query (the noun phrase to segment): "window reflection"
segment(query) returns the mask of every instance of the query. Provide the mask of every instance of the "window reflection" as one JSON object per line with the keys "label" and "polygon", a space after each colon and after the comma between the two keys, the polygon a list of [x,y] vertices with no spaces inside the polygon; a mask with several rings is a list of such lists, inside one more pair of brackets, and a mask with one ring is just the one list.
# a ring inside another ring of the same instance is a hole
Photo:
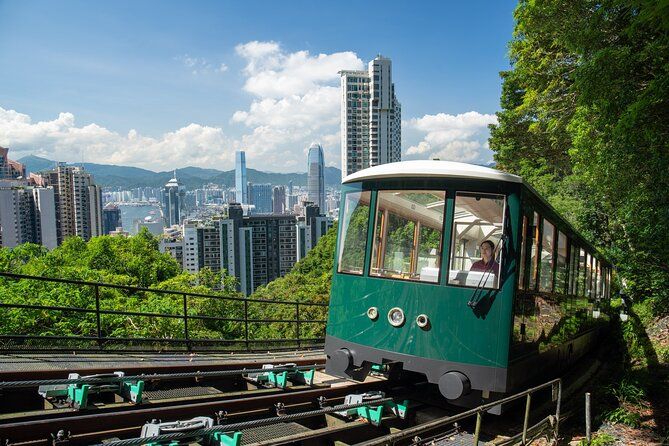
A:
{"label": "window reflection", "polygon": [[497,288],[499,284],[500,264],[500,242],[503,232],[503,224],[505,208],[505,199],[503,195],[465,193],[457,192],[455,200],[453,231],[453,240],[449,278],[449,284],[478,287]]}
{"label": "window reflection", "polygon": [[382,277],[437,283],[439,279],[445,199],[445,191],[415,191],[379,191],[377,195],[377,208],[370,275]]}
{"label": "window reflection", "polygon": [[366,191],[362,192],[354,192],[346,194],[344,201],[344,211],[342,215],[342,226],[340,242],[339,263],[338,271],[355,274],[362,274],[363,270],[368,229],[369,209],[371,192]]}

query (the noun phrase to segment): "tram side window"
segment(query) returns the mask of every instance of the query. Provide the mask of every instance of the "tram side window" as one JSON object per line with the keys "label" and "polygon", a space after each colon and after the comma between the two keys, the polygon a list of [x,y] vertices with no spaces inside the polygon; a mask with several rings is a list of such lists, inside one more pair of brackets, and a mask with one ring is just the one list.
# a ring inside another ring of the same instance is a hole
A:
{"label": "tram side window", "polygon": [[370,275],[381,277],[437,283],[439,279],[445,198],[445,191],[394,191],[378,191],[374,239],[371,263]]}
{"label": "tram side window", "polygon": [[338,258],[339,256],[338,272],[343,272],[353,274],[363,274],[364,262],[367,238],[367,232],[369,216],[371,194],[370,190],[361,192],[353,192],[346,194],[344,201],[344,210],[342,216],[342,225]]}
{"label": "tram side window", "polygon": [[588,253],[586,254],[585,269],[585,297],[590,297],[592,292],[592,256]]}
{"label": "tram side window", "polygon": [[586,296],[585,288],[586,270],[586,255],[585,250],[581,247],[579,258],[579,266],[578,289],[578,295],[584,297],[582,296]]}
{"label": "tram side window", "polygon": [[541,253],[540,282],[539,291],[552,291],[553,285],[553,275],[554,257],[553,257],[555,238],[554,240],[555,226],[545,218],[543,222]]}
{"label": "tram side window", "polygon": [[495,288],[499,287],[500,263],[500,240],[502,236],[505,211],[505,199],[503,195],[482,194],[462,192],[456,193],[454,215],[451,257],[451,267],[449,273],[449,284],[474,287]]}
{"label": "tram side window", "polygon": [[526,256],[526,239],[527,235],[528,217],[523,215],[522,231],[521,236],[521,245],[519,266],[518,275],[518,289],[522,290],[525,288],[524,283],[525,274]]}
{"label": "tram side window", "polygon": [[570,261],[569,276],[569,294],[573,295],[577,294],[578,274],[578,255],[579,250],[577,245],[573,242],[571,245]]}
{"label": "tram side window", "polygon": [[555,286],[554,291],[558,293],[564,293],[567,285],[567,263],[568,239],[566,235],[560,231],[558,231],[557,256]]}
{"label": "tram side window", "polygon": [[530,266],[529,287],[527,287],[531,290],[535,290],[537,282],[538,261],[539,241],[539,215],[535,212],[533,213],[532,236],[533,237],[532,244],[530,262]]}

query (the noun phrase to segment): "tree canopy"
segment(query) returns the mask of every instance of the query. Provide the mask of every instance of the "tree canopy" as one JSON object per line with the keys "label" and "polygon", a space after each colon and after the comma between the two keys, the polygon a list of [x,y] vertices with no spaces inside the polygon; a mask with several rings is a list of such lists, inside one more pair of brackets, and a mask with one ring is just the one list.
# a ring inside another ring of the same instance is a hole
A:
{"label": "tree canopy", "polygon": [[492,126],[490,142],[498,168],[521,175],[543,194],[554,206],[594,243],[604,250],[617,267],[618,276],[626,280],[627,290],[634,298],[652,298],[657,314],[669,313],[669,161],[669,0],[574,0],[569,2],[521,0],[515,11],[516,24],[510,47],[511,70],[502,72],[501,111],[497,113],[498,123]]}

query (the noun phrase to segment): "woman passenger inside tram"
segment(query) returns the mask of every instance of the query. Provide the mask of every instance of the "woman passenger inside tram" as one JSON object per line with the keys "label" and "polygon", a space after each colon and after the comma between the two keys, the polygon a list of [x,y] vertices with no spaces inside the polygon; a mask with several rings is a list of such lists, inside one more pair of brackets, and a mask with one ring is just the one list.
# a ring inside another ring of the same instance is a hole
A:
{"label": "woman passenger inside tram", "polygon": [[486,272],[491,273],[495,275],[499,275],[499,263],[495,261],[494,256],[495,247],[494,243],[490,240],[484,240],[480,245],[480,250],[482,259],[478,261],[473,263],[470,269],[470,272]]}

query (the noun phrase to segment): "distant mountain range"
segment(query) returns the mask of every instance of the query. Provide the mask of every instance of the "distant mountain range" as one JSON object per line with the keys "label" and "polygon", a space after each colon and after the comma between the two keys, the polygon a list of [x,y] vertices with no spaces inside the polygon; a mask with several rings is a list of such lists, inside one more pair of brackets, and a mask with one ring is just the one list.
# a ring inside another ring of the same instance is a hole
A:
{"label": "distant mountain range", "polygon": [[[166,184],[173,176],[173,171],[155,172],[150,170],[133,167],[92,163],[67,163],[73,165],[83,166],[85,170],[93,175],[97,184],[110,187],[122,187],[126,189],[138,187],[160,187]],[[221,184],[230,187],[234,187],[235,179],[234,170],[224,171],[189,166],[184,168],[177,169],[177,178],[189,189],[199,188],[206,184],[211,183]],[[286,185],[292,180],[295,186],[307,186],[307,173],[279,173],[265,172],[247,168],[248,181],[254,183],[270,183],[276,185]],[[28,172],[37,172],[53,168],[57,163],[55,161],[33,155],[29,155],[17,160],[25,165]],[[341,170],[334,167],[326,167],[324,174],[326,185],[337,187],[341,186]]]}

